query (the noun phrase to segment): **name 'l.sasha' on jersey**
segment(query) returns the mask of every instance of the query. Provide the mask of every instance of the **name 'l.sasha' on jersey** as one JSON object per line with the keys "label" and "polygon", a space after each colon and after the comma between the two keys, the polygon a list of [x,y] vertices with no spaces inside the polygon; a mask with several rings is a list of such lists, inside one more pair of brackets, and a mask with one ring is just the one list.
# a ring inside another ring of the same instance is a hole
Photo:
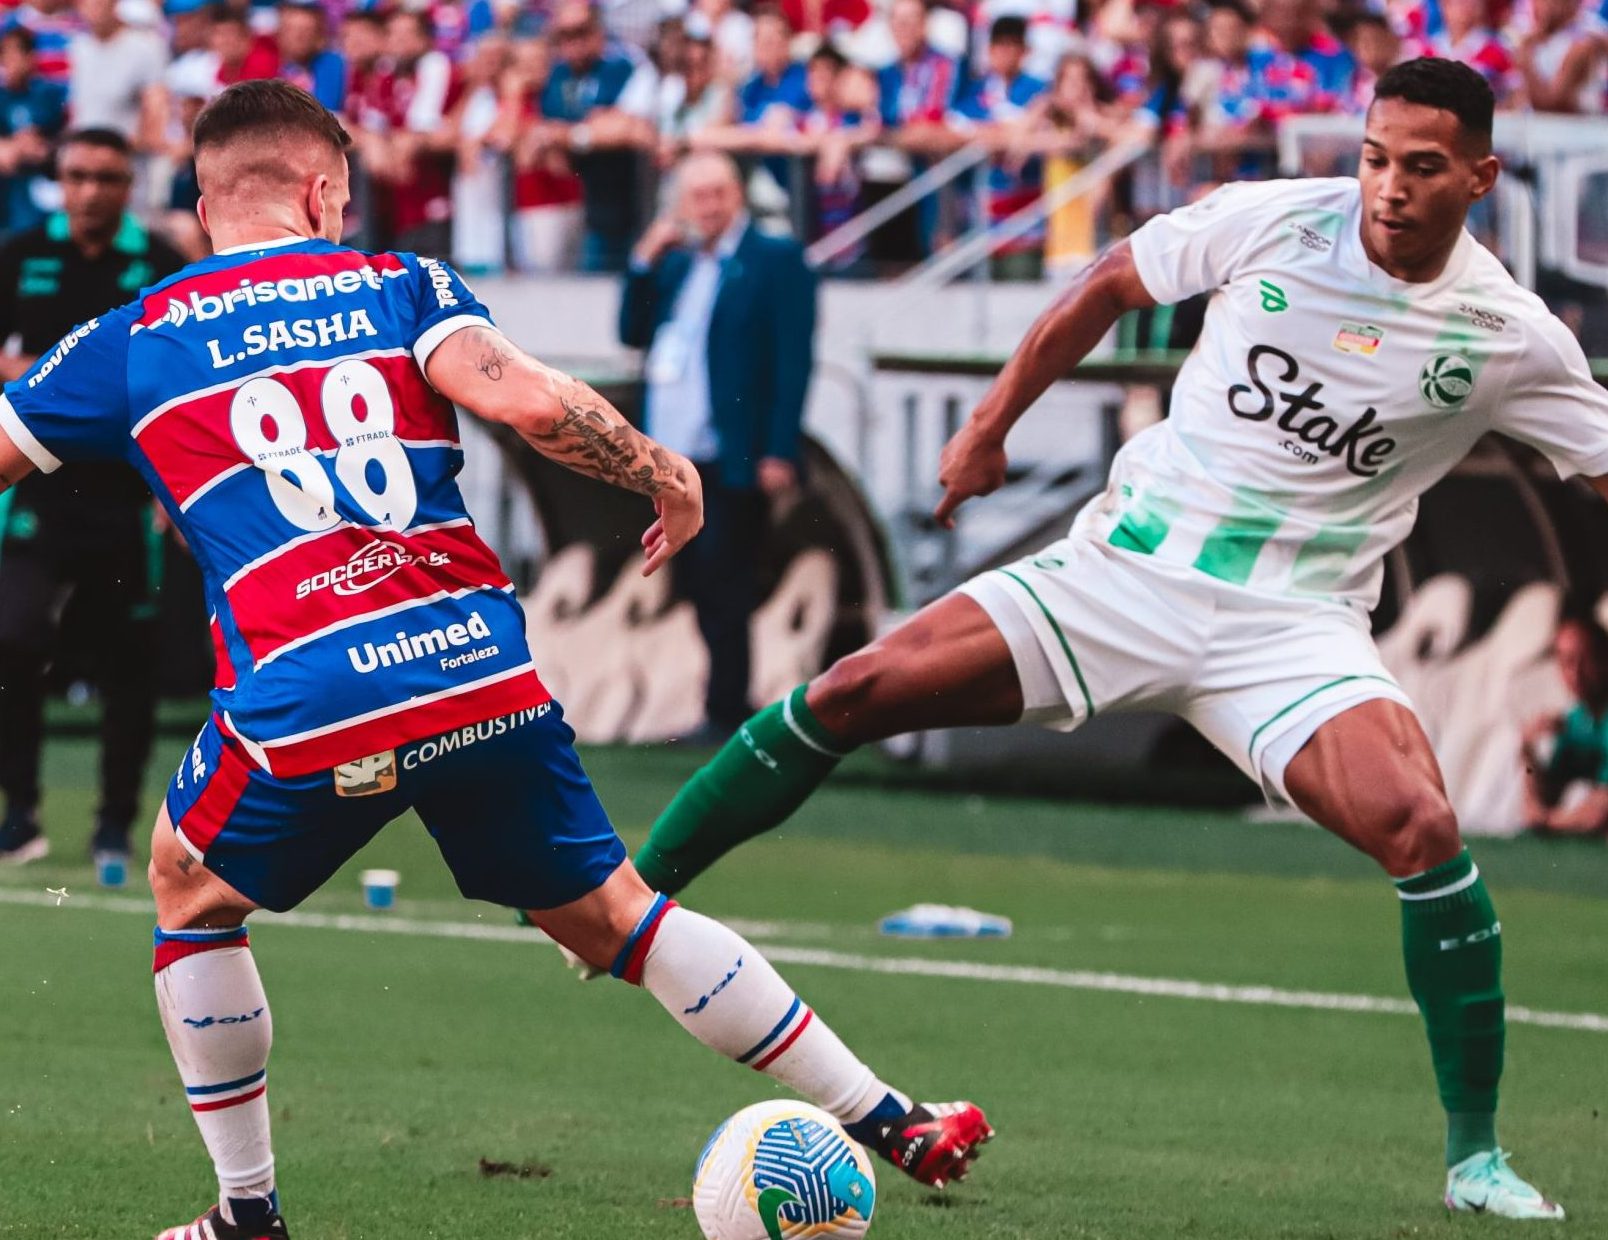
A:
{"label": "name 'l.sasha' on jersey", "polygon": [[304,775],[436,733],[541,705],[550,699],[532,667],[522,613],[496,557],[477,535],[454,480],[462,464],[455,410],[426,381],[423,369],[432,350],[451,333],[491,317],[449,267],[408,254],[367,254],[316,239],[221,252],[144,291],[135,301],[82,326],[0,398],[0,424],[43,471],[77,459],[127,459],[141,471],[188,541],[205,579],[218,672],[213,698],[218,717],[263,767],[280,776]]}

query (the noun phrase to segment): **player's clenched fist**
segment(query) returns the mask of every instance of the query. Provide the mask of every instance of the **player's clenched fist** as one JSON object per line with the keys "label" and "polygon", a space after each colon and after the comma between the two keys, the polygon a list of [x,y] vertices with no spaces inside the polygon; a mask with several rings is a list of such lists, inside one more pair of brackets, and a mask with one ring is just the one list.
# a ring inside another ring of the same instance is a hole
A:
{"label": "player's clenched fist", "polygon": [[980,429],[974,421],[961,428],[944,448],[940,458],[939,481],[945,491],[935,510],[934,519],[945,528],[953,528],[953,515],[960,504],[971,498],[990,494],[1002,485],[1006,476],[1007,459],[1002,436]]}

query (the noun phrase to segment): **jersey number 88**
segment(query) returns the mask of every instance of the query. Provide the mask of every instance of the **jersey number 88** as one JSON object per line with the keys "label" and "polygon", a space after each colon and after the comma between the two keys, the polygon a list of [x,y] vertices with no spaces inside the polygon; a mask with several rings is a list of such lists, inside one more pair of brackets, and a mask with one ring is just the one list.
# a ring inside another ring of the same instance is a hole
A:
{"label": "jersey number 88", "polygon": [[[320,391],[321,417],[339,445],[334,455],[334,475],[369,518],[368,524],[404,529],[412,523],[418,504],[416,483],[404,447],[395,437],[395,404],[382,374],[367,362],[348,358],[327,372]],[[300,530],[317,531],[339,525],[334,484],[323,463],[310,448],[306,417],[291,389],[273,377],[260,376],[247,381],[236,391],[230,406],[230,428],[237,444],[253,465],[266,472],[269,493],[280,513]],[[359,420],[355,403],[362,398],[366,415]]]}

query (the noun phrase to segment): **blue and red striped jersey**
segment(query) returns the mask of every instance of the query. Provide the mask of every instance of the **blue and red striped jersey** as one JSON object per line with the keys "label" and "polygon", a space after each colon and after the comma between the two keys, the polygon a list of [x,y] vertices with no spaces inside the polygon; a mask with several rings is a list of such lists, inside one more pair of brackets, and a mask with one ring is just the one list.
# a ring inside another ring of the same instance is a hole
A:
{"label": "blue and red striped jersey", "polygon": [[41,470],[80,459],[127,459],[142,473],[185,537],[204,576],[218,670],[213,696],[216,713],[258,763],[278,776],[302,775],[549,700],[531,664],[522,611],[495,556],[478,536],[455,481],[463,462],[454,407],[426,381],[424,367],[432,350],[461,327],[491,323],[489,314],[449,266],[409,254],[368,254],[319,240],[293,239],[284,244],[239,248],[193,264],[126,305],[78,327],[3,393],[0,424]]}

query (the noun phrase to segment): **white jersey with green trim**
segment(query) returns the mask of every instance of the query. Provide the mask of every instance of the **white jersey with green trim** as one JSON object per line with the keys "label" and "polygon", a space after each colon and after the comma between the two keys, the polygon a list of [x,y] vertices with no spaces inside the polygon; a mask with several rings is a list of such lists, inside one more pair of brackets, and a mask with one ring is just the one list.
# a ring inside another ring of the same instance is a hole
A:
{"label": "white jersey with green trim", "polygon": [[1176,377],[1168,419],[1136,436],[1118,453],[1107,491],[1081,511],[1072,530],[1194,568],[1264,594],[1321,597],[1371,608],[1378,599],[1382,557],[1411,531],[1420,495],[1449,471],[1484,433],[1499,430],[1544,452],[1562,476],[1608,474],[1608,393],[1594,381],[1579,343],[1535,295],[1518,286],[1496,258],[1464,231],[1439,278],[1422,284],[1399,281],[1370,263],[1361,243],[1362,193],[1354,177],[1230,184],[1189,207],[1153,219],[1130,237],[1136,269],[1148,292],[1163,305],[1211,290],[1201,338]]}

